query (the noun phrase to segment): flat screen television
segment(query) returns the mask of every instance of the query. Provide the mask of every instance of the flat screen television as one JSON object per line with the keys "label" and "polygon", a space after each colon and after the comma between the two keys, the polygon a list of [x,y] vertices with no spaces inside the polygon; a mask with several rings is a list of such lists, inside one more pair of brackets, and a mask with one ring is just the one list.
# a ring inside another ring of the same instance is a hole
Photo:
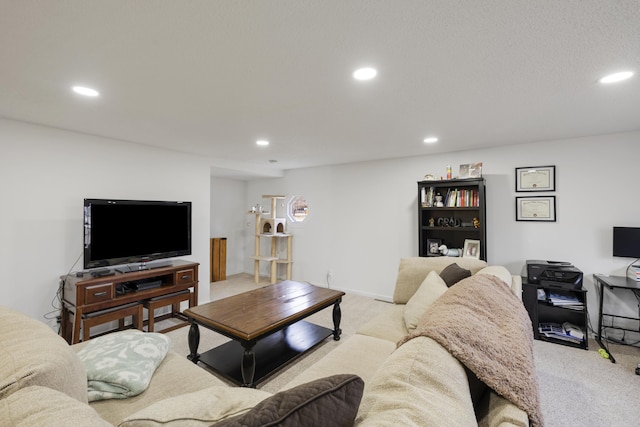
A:
{"label": "flat screen television", "polygon": [[88,269],[133,263],[143,263],[154,260],[188,255],[192,254],[191,229],[192,202],[97,199],[84,199],[84,268]]}
{"label": "flat screen television", "polygon": [[615,226],[613,229],[613,256],[619,257],[636,258],[640,258],[640,227],[619,227]]}

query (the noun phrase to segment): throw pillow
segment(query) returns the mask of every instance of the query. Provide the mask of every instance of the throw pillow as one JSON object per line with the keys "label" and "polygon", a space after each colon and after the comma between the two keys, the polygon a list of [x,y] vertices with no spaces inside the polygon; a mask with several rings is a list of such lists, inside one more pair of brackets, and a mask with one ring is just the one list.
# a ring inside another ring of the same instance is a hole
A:
{"label": "throw pillow", "polygon": [[471,258],[462,258],[446,257],[416,257],[402,258],[400,261],[393,296],[393,302],[397,304],[406,304],[411,296],[415,293],[424,279],[431,270],[435,271],[439,273],[449,265],[455,262],[460,266],[469,270],[474,273],[487,266],[486,262],[482,260]]}
{"label": "throw pillow", "polygon": [[512,282],[512,276],[510,272],[506,268],[502,266],[487,266],[479,271],[479,272],[475,274],[481,274],[492,275],[499,278],[504,282],[510,287]]}
{"label": "throw pillow", "polygon": [[270,426],[291,427],[323,427],[329,424],[333,426],[352,426],[362,397],[364,382],[358,375],[340,374],[323,378],[282,391],[261,402],[246,414],[224,420],[214,425],[218,427],[266,427]]}
{"label": "throw pillow", "polygon": [[471,276],[471,271],[460,267],[457,263],[453,263],[444,268],[440,274],[440,276],[444,281],[448,287],[452,286],[456,283],[463,279]]}
{"label": "throw pillow", "polygon": [[408,301],[404,309],[404,320],[406,328],[411,332],[415,329],[420,319],[431,304],[445,292],[448,288],[445,282],[435,271],[431,271],[424,280],[414,295]]}
{"label": "throw pillow", "polygon": [[118,427],[139,427],[182,426],[186,424],[193,427],[200,426],[205,427],[230,417],[240,415],[248,411],[260,402],[272,396],[272,394],[265,391],[248,388],[221,386],[212,386],[196,392],[188,393],[159,401],[127,417],[120,423]]}
{"label": "throw pillow", "polygon": [[87,388],[85,367],[74,351],[63,338],[59,336],[46,324],[7,307],[0,307],[0,362],[0,400],[22,388],[34,385],[52,388],[68,395],[83,403],[87,403]]}

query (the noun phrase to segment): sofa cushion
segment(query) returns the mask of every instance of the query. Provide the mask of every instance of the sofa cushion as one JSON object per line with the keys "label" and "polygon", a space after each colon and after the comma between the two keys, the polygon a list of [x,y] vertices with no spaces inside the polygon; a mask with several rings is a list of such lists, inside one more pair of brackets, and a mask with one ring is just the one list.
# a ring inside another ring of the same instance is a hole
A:
{"label": "sofa cushion", "polygon": [[414,295],[410,298],[405,307],[404,312],[404,322],[408,332],[415,329],[420,319],[431,304],[447,290],[448,288],[444,280],[435,271],[431,271],[424,280]]}
{"label": "sofa cushion", "polygon": [[323,427],[327,425],[327,419],[331,420],[330,424],[337,427],[342,426],[352,426],[362,397],[364,382],[359,376],[348,374],[344,374],[322,378],[278,393],[258,404],[246,414],[224,420],[215,425],[219,427],[250,427],[255,426],[265,427],[269,426],[292,427],[304,426],[309,427]]}
{"label": "sofa cushion", "polygon": [[0,348],[0,398],[4,398],[10,394],[24,387],[36,385],[52,388],[80,401],[86,404],[87,398],[86,372],[83,364],[64,339],[54,333],[48,326],[17,311],[4,307],[0,307],[0,340],[3,344]]}
{"label": "sofa cushion", "polygon": [[444,281],[448,287],[450,287],[462,280],[472,275],[471,271],[467,269],[462,268],[456,263],[452,263],[445,268],[440,272],[440,276]]}
{"label": "sofa cushion", "polygon": [[488,266],[480,270],[475,274],[483,274],[492,275],[502,280],[509,287],[511,287],[512,277],[511,273],[503,266],[496,265],[494,266]]}
{"label": "sofa cushion", "polygon": [[[370,379],[378,368],[391,353],[395,350],[398,339],[393,341],[359,334],[355,334],[342,342],[321,359],[304,370],[279,390],[285,390],[312,381],[332,375],[343,374],[356,374],[364,380],[366,389]],[[402,324],[401,316],[396,322]]]}
{"label": "sofa cushion", "polygon": [[492,390],[489,389],[482,400],[476,412],[478,413],[478,427],[530,427],[528,414]]}
{"label": "sofa cushion", "polygon": [[83,427],[90,426],[95,427],[112,426],[101,418],[90,406],[75,399],[57,390],[40,386],[28,386],[18,390],[6,397],[0,400],[0,425],[4,426],[27,427],[39,427],[43,426],[54,427]]}
{"label": "sofa cushion", "polygon": [[[183,355],[170,351],[155,372],[147,389],[139,395],[125,399],[113,399],[91,402],[90,406],[98,412],[100,416],[112,424],[117,426],[123,419],[159,401],[169,398],[215,386],[222,386],[228,384],[216,376],[208,373],[202,368],[190,361]],[[80,343],[72,346],[82,348],[84,343]]]}
{"label": "sofa cushion", "polygon": [[272,394],[264,391],[248,388],[221,386],[214,386],[196,392],[188,393],[171,398],[165,399],[149,406],[124,419],[118,427],[138,427],[183,426],[187,425],[195,427],[200,426],[204,427],[227,418],[245,413]]}
{"label": "sofa cushion", "polygon": [[360,426],[468,426],[477,425],[467,377],[463,366],[445,349],[432,339],[425,337],[417,337],[399,347],[382,365],[377,371],[362,401],[355,425]]}
{"label": "sofa cushion", "polygon": [[358,329],[357,334],[383,339],[393,343],[395,349],[395,343],[408,334],[408,331],[405,325],[404,318],[404,314],[405,304],[390,304],[389,308],[371,319],[364,325]]}
{"label": "sofa cushion", "polygon": [[434,271],[439,273],[447,266],[455,262],[461,267],[469,270],[473,273],[475,273],[487,265],[485,261],[477,259],[471,258],[439,257],[409,257],[400,260],[394,291],[393,300],[396,304],[406,304],[411,296],[416,292],[422,282],[430,271]]}

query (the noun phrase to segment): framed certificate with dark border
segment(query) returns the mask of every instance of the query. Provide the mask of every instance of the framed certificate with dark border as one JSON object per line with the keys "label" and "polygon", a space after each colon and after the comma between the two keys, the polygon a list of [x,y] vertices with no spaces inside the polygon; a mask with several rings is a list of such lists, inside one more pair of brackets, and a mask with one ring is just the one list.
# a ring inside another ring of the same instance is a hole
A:
{"label": "framed certificate with dark border", "polygon": [[516,192],[552,191],[555,191],[555,166],[533,166],[529,167],[520,167],[515,169],[516,173]]}
{"label": "framed certificate with dark border", "polygon": [[555,196],[533,196],[531,197],[516,197],[516,221],[539,221],[556,222]]}

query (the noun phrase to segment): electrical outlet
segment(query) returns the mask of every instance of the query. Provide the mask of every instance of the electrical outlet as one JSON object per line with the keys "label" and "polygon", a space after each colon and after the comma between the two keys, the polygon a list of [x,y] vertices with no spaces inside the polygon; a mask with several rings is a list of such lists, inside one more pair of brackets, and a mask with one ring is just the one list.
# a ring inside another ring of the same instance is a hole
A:
{"label": "electrical outlet", "polygon": [[333,273],[332,269],[329,269],[327,273],[327,277],[333,277]]}

